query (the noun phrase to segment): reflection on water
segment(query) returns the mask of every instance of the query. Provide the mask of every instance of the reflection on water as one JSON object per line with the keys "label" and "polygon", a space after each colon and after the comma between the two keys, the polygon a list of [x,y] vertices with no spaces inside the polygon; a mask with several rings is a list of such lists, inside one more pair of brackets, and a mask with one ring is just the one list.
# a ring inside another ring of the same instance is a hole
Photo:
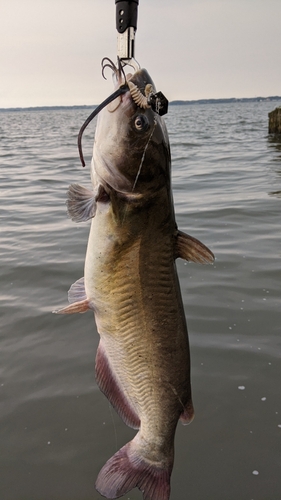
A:
{"label": "reflection on water", "polygon": [[[276,173],[280,176],[281,174],[281,135],[269,135],[268,138],[269,148],[274,148],[274,150],[279,154],[274,154],[273,157],[270,157],[270,162],[274,165],[274,169]],[[273,196],[279,198],[281,197],[280,192],[281,191],[271,191],[270,193],[269,191],[269,196]]]}
{"label": "reflection on water", "polygon": [[[281,152],[281,135],[269,135],[268,137],[268,141],[270,148],[271,146],[275,147],[278,152]],[[279,156],[280,161],[281,160],[281,156]],[[277,158],[273,158],[273,160],[275,159]]]}
{"label": "reflection on water", "polygon": [[[267,115],[272,103],[239,103],[219,105],[171,106],[167,118],[173,161],[173,185],[178,227],[206,243],[216,255],[214,266],[177,263],[190,336],[195,420],[190,426],[177,429],[171,500],[238,500],[280,500],[280,466],[281,412],[280,381],[281,371],[280,298],[281,267],[280,196],[281,190],[280,141],[267,136]],[[73,224],[66,216],[65,201],[68,184],[75,182],[89,186],[89,170],[80,167],[76,144],[78,130],[88,114],[88,110],[64,110],[58,111],[1,113],[0,130],[2,162],[0,177],[2,218],[1,247],[1,277],[0,386],[1,410],[0,499],[8,500],[102,500],[93,487],[99,470],[109,457],[134,435],[111,409],[96,385],[94,375],[94,360],[98,339],[93,317],[90,313],[65,318],[52,315],[50,311],[66,304],[68,287],[82,276],[89,224]],[[87,166],[90,161],[94,127],[90,126],[85,133],[83,148]],[[125,499],[141,500],[141,493],[133,490]]]}
{"label": "reflection on water", "polygon": [[280,198],[281,198],[281,191],[277,191],[273,192],[268,193],[270,194],[268,195],[273,196]]}

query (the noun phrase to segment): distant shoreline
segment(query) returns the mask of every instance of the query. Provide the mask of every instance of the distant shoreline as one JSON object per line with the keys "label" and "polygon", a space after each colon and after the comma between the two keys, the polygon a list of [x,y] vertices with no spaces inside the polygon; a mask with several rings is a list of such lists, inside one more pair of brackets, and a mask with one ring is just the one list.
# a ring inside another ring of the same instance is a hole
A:
{"label": "distant shoreline", "polygon": [[[188,100],[176,100],[169,102],[169,105],[185,105],[208,104],[219,104],[238,103],[261,102],[268,102],[281,101],[281,96],[271,96],[267,97],[240,98],[232,98],[210,99]],[[0,108],[0,112],[19,111],[39,111],[52,110],[75,109],[93,109],[98,105],[94,105],[89,105],[57,106],[42,106],[26,107],[22,107]]]}

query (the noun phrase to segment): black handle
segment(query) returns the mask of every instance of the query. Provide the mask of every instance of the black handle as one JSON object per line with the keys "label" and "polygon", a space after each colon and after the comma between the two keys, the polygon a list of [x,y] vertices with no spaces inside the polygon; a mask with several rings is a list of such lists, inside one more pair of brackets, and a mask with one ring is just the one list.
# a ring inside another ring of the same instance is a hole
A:
{"label": "black handle", "polygon": [[137,20],[138,8],[139,0],[115,0],[116,8],[116,28],[119,33],[124,33],[129,27],[133,27],[136,31],[137,27]]}

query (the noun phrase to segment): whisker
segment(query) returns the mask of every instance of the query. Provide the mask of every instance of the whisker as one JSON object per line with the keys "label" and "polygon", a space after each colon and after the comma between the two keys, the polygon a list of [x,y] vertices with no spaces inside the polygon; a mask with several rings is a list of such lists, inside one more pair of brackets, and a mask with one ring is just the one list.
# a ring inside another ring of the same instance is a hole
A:
{"label": "whisker", "polygon": [[[140,175],[144,160],[146,151],[148,147],[150,141],[155,129],[156,125],[157,124],[155,118],[154,120],[154,125],[147,141],[146,145],[145,145],[141,160],[135,179],[132,189],[132,194],[135,189],[139,176]],[[121,223],[122,224],[124,223],[127,213],[129,204],[126,204]]]}
{"label": "whisker", "polygon": [[144,149],[143,153],[139,167],[132,189],[132,193],[133,192],[136,186],[139,176],[140,175],[144,160],[146,151],[148,147],[150,141],[155,129],[156,125],[156,120],[154,120],[154,125],[150,135]]}

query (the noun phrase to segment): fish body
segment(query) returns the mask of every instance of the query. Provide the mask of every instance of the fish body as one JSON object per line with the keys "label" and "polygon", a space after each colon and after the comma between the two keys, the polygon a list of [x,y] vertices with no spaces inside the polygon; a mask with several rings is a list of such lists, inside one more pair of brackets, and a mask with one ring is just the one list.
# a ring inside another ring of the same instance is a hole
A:
{"label": "fish body", "polygon": [[[174,457],[174,437],[178,420],[188,424],[193,418],[190,377],[190,359],[187,327],[176,268],[175,259],[179,257],[199,262],[211,262],[214,256],[203,244],[178,230],[176,225],[171,187],[171,165],[169,141],[164,121],[149,107],[141,108],[128,91],[104,109],[99,116],[95,138],[91,172],[93,194],[76,185],[70,187],[68,206],[70,215],[77,221],[92,218],[85,263],[84,278],[72,285],[69,294],[70,305],[58,312],[69,313],[93,309],[100,338],[96,359],[96,378],[99,386],[126,424],[138,430],[136,437],[108,460],[98,475],[96,489],[107,498],[118,498],[137,486],[142,491],[146,500],[169,500],[170,480]],[[130,76],[130,80],[145,97],[146,88],[155,88],[147,71],[143,69]]]}

